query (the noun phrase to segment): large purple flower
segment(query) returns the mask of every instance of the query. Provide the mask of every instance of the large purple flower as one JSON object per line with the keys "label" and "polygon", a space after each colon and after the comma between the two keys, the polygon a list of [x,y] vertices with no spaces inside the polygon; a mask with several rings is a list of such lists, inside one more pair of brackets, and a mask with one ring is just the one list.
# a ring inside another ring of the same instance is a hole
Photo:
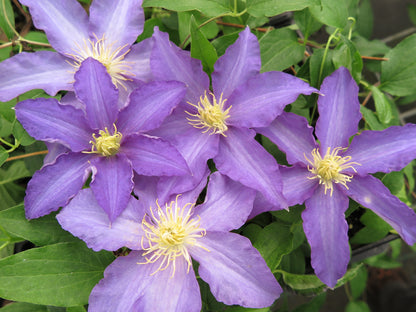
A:
{"label": "large purple flower", "polygon": [[[369,174],[379,172],[389,172],[401,169],[416,157],[416,125],[410,124],[402,127],[394,126],[382,131],[365,131],[354,137],[349,146],[349,138],[356,133],[361,116],[357,85],[346,68],[341,67],[323,81],[318,102],[319,118],[316,124],[315,133],[321,145],[317,144],[313,135],[313,129],[304,118],[291,113],[285,113],[281,115],[267,127],[255,129],[260,133],[270,138],[287,156],[287,161],[294,166],[281,169],[284,185],[283,193],[290,205],[301,204],[305,201],[306,208],[302,214],[304,231],[311,247],[311,260],[316,274],[327,286],[334,287],[338,279],[345,274],[350,257],[350,252],[347,233],[348,227],[344,214],[349,205],[348,196],[363,206],[371,209],[393,227],[409,245],[416,243],[416,214],[396,197],[377,179]],[[257,207],[254,214],[262,211]]]}
{"label": "large purple flower", "polygon": [[[259,44],[256,38],[247,27],[239,36],[236,42],[228,48],[223,56],[218,59],[212,77],[212,91],[211,93],[209,77],[202,71],[201,61],[191,58],[188,51],[183,51],[169,41],[168,35],[156,29],[153,37],[154,43],[151,59],[151,67],[156,80],[176,80],[186,83],[188,90],[185,99],[159,129],[155,133],[173,143],[186,159],[193,174],[193,178],[186,181],[169,179],[171,186],[179,193],[190,188],[199,181],[206,169],[207,160],[212,158],[220,172],[245,185],[261,192],[269,202],[285,205],[285,201],[281,194],[282,184],[278,165],[273,157],[254,139],[255,133],[250,127],[266,126],[276,118],[287,104],[292,103],[301,94],[310,94],[316,90],[298,78],[282,72],[268,72],[259,74],[261,64]],[[160,190],[168,187],[162,180]]]}
{"label": "large purple flower", "polygon": [[105,66],[113,81],[125,98],[135,81],[148,81],[151,76],[149,60],[151,48],[151,41],[149,40],[133,45],[139,34],[143,31],[144,15],[140,0],[96,0],[92,2],[88,15],[77,0],[21,0],[20,2],[29,7],[34,23],[37,28],[44,30],[51,44],[58,52],[40,51],[33,53],[21,53],[0,63],[0,101],[7,101],[26,91],[37,88],[43,89],[49,94],[53,95],[60,90],[73,90],[74,74],[79,68],[83,60],[92,57],[98,60]]}
{"label": "large purple flower", "polygon": [[124,246],[132,250],[129,255],[117,258],[104,272],[104,278],[93,289],[89,299],[89,311],[110,312],[143,311],[201,311],[201,301],[199,288],[192,266],[192,258],[199,263],[199,276],[210,285],[211,291],[217,300],[229,305],[236,304],[248,307],[258,308],[270,306],[282,292],[281,288],[259,253],[246,238],[230,231],[243,225],[252,208],[255,191],[216,172],[210,178],[205,203],[194,207],[199,193],[205,185],[205,180],[194,190],[179,196],[173,195],[166,201],[158,201],[155,180],[141,177],[137,183],[146,185],[146,191],[139,194],[139,201],[132,197],[125,211],[109,226],[110,222],[107,216],[100,208],[90,190],[83,190],[58,214],[57,218],[62,227],[85,241],[90,248],[97,251],[103,249],[112,251]]}
{"label": "large purple flower", "polygon": [[25,200],[26,217],[30,219],[43,216],[65,205],[83,186],[91,171],[93,175],[90,185],[98,202],[109,216],[110,220],[114,220],[125,208],[133,188],[133,170],[144,175],[178,175],[189,174],[189,170],[182,156],[169,142],[143,134],[147,131],[157,128],[184,96],[186,89],[181,82],[151,82],[143,85],[131,93],[128,105],[119,111],[118,104],[118,91],[112,83],[111,79],[102,63],[88,57],[83,63],[75,76],[74,88],[78,98],[85,106],[85,111],[70,105],[63,105],[55,99],[46,99],[42,98],[20,102],[16,106],[16,116],[30,135],[38,140],[59,143],[67,147],[70,151],[60,155],[34,174],[27,188]]}

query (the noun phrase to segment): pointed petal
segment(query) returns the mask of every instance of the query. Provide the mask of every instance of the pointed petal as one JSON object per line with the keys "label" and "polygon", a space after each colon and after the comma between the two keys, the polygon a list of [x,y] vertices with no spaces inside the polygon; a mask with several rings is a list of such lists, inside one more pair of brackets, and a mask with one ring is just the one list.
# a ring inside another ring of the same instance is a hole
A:
{"label": "pointed petal", "polygon": [[86,12],[78,2],[79,1],[67,0],[62,0],[58,1],[54,0],[45,0],[41,1],[37,0],[21,0],[20,2],[24,5],[28,6],[36,28],[44,30],[52,46],[58,51],[63,54],[72,54],[77,46],[83,46],[84,42],[88,39],[88,17]]}
{"label": "pointed petal", "polygon": [[50,95],[54,95],[61,90],[72,90],[73,74],[73,69],[71,65],[67,63],[67,58],[55,52],[45,51],[38,51],[34,53],[29,53],[23,52],[8,59],[0,63],[0,101],[8,101],[23,93],[33,89],[42,89]]}
{"label": "pointed petal", "polygon": [[89,300],[89,307],[88,311],[93,312],[154,311],[154,312],[177,311],[199,312],[201,308],[201,301],[199,287],[194,273],[192,269],[187,274],[187,264],[185,260],[180,257],[176,259],[176,268],[174,277],[171,277],[171,273],[169,269],[152,274],[158,268],[158,263],[148,264],[140,264],[147,261],[140,253],[133,251],[127,256],[118,258],[104,271],[104,279],[97,284],[92,291]]}
{"label": "pointed petal", "polygon": [[175,81],[166,82],[162,81],[155,81],[143,85],[132,92],[130,96],[130,102],[128,106],[121,111],[117,122],[117,126],[120,132],[126,135],[131,133],[142,132],[155,129],[160,126],[166,117],[171,114],[172,110],[179,104],[186,92],[185,84]]}
{"label": "pointed petal", "polygon": [[315,273],[322,282],[332,288],[336,285],[338,279],[345,274],[350,257],[350,251],[348,241],[348,226],[344,215],[349,203],[348,197],[344,194],[335,186],[331,197],[328,192],[324,195],[324,187],[318,187],[313,196],[305,201],[306,209],[302,212],[303,226],[306,236],[311,247],[311,263]]}
{"label": "pointed petal", "polygon": [[151,206],[155,206],[155,202],[158,197],[157,189],[156,189],[158,181],[159,181],[159,177],[151,176],[146,176],[134,174],[134,194],[139,197],[139,204],[142,203],[142,207],[147,210]]}
{"label": "pointed petal", "polygon": [[134,197],[130,197],[127,207],[117,219],[111,222],[106,213],[97,202],[91,189],[83,189],[76,195],[66,207],[64,207],[56,217],[62,228],[86,242],[87,246],[95,251],[103,250],[114,251],[122,247],[126,247],[135,250],[141,249],[140,241],[144,233],[140,224],[141,224],[145,211],[138,209],[138,202]]}
{"label": "pointed petal", "polygon": [[47,165],[35,173],[29,182],[26,191],[25,204],[26,218],[31,219],[41,217],[59,209],[59,207],[65,206],[71,198],[79,192],[90,174],[90,166],[89,161],[91,156],[87,154],[77,153],[61,154],[53,164]]}
{"label": "pointed petal", "polygon": [[268,138],[277,145],[279,149],[286,153],[286,157],[289,164],[304,163],[308,164],[304,156],[310,156],[313,149],[317,147],[313,133],[313,129],[305,118],[295,114],[284,112],[279,116],[267,127],[255,128],[256,132],[260,133]]}
{"label": "pointed petal", "polygon": [[349,189],[345,191],[350,197],[362,205],[372,210],[389,224],[397,231],[407,244],[412,245],[416,243],[416,213],[410,208],[395,196],[391,194],[387,187],[379,180],[372,176],[369,175],[364,177],[355,176],[348,185]]}
{"label": "pointed petal", "polygon": [[319,117],[316,126],[316,134],[321,143],[321,152],[325,154],[328,147],[334,148],[339,147],[347,147],[349,143],[349,138],[357,132],[358,128],[358,124],[361,118],[360,108],[360,104],[358,100],[358,87],[348,70],[343,67],[341,67],[332,74],[324,79],[320,91],[323,95],[318,98],[318,105]]}
{"label": "pointed petal", "polygon": [[167,142],[159,138],[142,135],[131,135],[122,142],[122,146],[120,152],[123,152],[129,159],[132,162],[133,168],[138,174],[154,176],[165,175],[169,176],[174,175],[180,175],[189,174],[189,169],[185,161],[177,149]]}
{"label": "pointed petal", "polygon": [[112,223],[126,207],[133,189],[133,174],[132,165],[125,155],[121,154],[118,154],[112,157],[96,157],[91,160],[91,164],[96,168],[96,173],[90,186],[98,203],[104,210]]}
{"label": "pointed petal", "polygon": [[212,74],[212,82],[214,94],[218,95],[223,94],[223,98],[228,98],[237,87],[245,82],[250,78],[259,73],[261,66],[260,50],[258,41],[255,35],[251,33],[251,32],[248,26],[244,31],[240,32],[239,37],[226,51],[224,55],[219,58],[214,66],[214,71]]}
{"label": "pointed petal", "polygon": [[416,158],[416,125],[412,124],[408,124],[402,127],[400,126],[393,126],[382,131],[364,131],[359,135],[354,137],[348,150],[344,154],[351,156],[351,161],[361,164],[354,167],[359,175],[364,175],[368,173],[398,171],[405,167],[409,162]]}
{"label": "pointed petal", "polygon": [[46,147],[47,145],[48,152],[45,156],[43,160],[43,165],[45,165],[53,163],[59,155],[70,152],[70,150],[62,144],[58,143],[45,142]]}
{"label": "pointed petal", "polygon": [[82,111],[68,105],[60,105],[56,99],[51,98],[47,99],[43,98],[22,101],[15,106],[16,116],[27,132],[37,140],[60,143],[68,147],[73,151],[77,152],[90,148],[89,142],[93,132],[89,126]]}
{"label": "pointed petal", "polygon": [[294,166],[289,168],[285,167],[280,168],[283,184],[283,195],[286,199],[290,207],[297,204],[302,204],[306,200],[312,196],[318,184],[316,179],[311,180],[310,178],[312,175],[306,168],[298,166]]}
{"label": "pointed petal", "polygon": [[133,75],[132,79],[136,81],[138,80],[146,82],[150,81],[152,78],[152,74],[150,66],[150,57],[154,42],[150,37],[138,43],[134,44],[131,48],[130,52],[126,55],[124,60],[132,67],[129,70]]}
{"label": "pointed petal", "polygon": [[210,251],[195,246],[189,249],[191,254],[200,264],[198,270],[200,277],[210,285],[210,290],[217,300],[223,302],[228,305],[238,304],[244,307],[259,308],[270,306],[279,296],[282,290],[278,283],[258,251],[253,247],[248,239],[237,234],[225,232],[207,232],[206,236],[198,240],[198,243]]}
{"label": "pointed petal", "polygon": [[84,103],[86,107],[86,114],[92,128],[102,130],[106,127],[109,129],[113,129],[113,124],[117,118],[118,110],[117,101],[118,103],[118,92],[116,88],[113,84],[110,76],[107,72],[105,66],[98,61],[92,58],[87,58],[82,64],[75,76],[75,81],[74,86],[75,92],[80,101]]}
{"label": "pointed petal", "polygon": [[295,101],[300,94],[310,94],[317,91],[301,80],[291,75],[281,72],[268,72],[256,75],[237,87],[228,99],[227,105],[232,106],[229,119],[227,119],[227,124],[243,127],[264,127],[269,125],[276,117],[282,113],[285,106]]}
{"label": "pointed petal", "polygon": [[95,35],[99,38],[105,36],[106,40],[109,44],[114,44],[114,49],[126,45],[130,46],[135,42],[139,34],[142,33],[144,24],[144,13],[141,5],[143,1],[139,0],[121,0],[117,1],[109,0],[102,0],[98,1],[92,1],[90,8],[90,34]]}
{"label": "pointed petal", "polygon": [[200,96],[203,96],[205,90],[209,90],[209,77],[203,72],[201,63],[198,59],[191,58],[189,51],[185,51],[176,46],[174,43],[170,42],[168,34],[155,29],[153,36],[154,44],[151,59],[151,67],[155,80],[174,80],[182,82],[188,87],[187,93],[185,100],[194,104],[198,103]]}
{"label": "pointed petal", "polygon": [[195,208],[195,214],[198,214],[201,219],[201,227],[208,231],[230,231],[241,227],[247,220],[247,218],[253,207],[253,202],[255,197],[256,191],[246,187],[239,183],[232,180],[227,177],[222,175],[218,172],[214,172],[210,177],[205,202]]}
{"label": "pointed petal", "polygon": [[232,127],[226,131],[227,137],[221,137],[220,140],[218,155],[214,157],[214,161],[218,170],[222,173],[239,182],[247,186],[262,192],[266,199],[272,203],[279,204],[284,207],[287,207],[286,202],[281,194],[282,190],[282,183],[277,162],[261,145],[254,140],[254,131],[247,129],[240,129]]}

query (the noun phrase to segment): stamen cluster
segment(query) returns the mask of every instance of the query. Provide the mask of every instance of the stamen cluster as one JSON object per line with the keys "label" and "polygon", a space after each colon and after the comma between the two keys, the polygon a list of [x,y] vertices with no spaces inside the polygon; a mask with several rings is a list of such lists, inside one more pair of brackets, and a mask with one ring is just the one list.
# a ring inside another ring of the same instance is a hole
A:
{"label": "stamen cluster", "polygon": [[146,215],[142,221],[142,227],[145,233],[141,243],[146,262],[139,264],[153,263],[161,259],[160,264],[157,269],[152,275],[159,271],[166,270],[172,263],[172,277],[174,276],[176,268],[175,262],[178,257],[184,257],[188,264],[188,273],[192,265],[191,257],[186,246],[196,246],[205,249],[207,249],[197,243],[197,239],[206,235],[205,229],[199,227],[200,218],[191,218],[194,204],[189,203],[182,207],[178,206],[178,197],[163,209],[159,205],[158,201],[156,201],[157,208],[156,213],[150,208],[151,216]]}
{"label": "stamen cluster", "polygon": [[77,72],[80,67],[82,62],[89,57],[91,57],[102,63],[106,68],[112,79],[113,84],[117,87],[121,86],[126,90],[125,81],[131,80],[129,77],[135,76],[131,71],[130,73],[131,67],[130,62],[124,60],[126,54],[130,52],[130,49],[127,49],[128,44],[123,46],[115,47],[117,42],[107,43],[104,35],[100,39],[95,35],[95,40],[88,39],[84,41],[83,47],[76,43],[76,47],[73,54],[67,54],[75,60],[70,64],[75,68],[74,72]]}
{"label": "stamen cluster", "polygon": [[99,130],[99,137],[96,137],[95,134],[92,134],[94,140],[92,140],[89,142],[92,146],[91,152],[86,153],[95,153],[100,154],[103,156],[111,156],[115,155],[118,151],[120,147],[120,142],[122,138],[122,134],[117,131],[115,124],[113,124],[114,128],[114,133],[110,134],[107,127],[105,127],[105,130]]}
{"label": "stamen cluster", "polygon": [[319,179],[319,184],[323,184],[325,187],[325,195],[328,189],[332,197],[333,191],[333,183],[341,184],[348,189],[347,182],[350,182],[353,176],[342,172],[343,171],[350,168],[356,171],[353,165],[361,165],[355,162],[351,162],[351,157],[347,156],[343,157],[338,155],[339,150],[340,151],[344,149],[340,147],[334,148],[331,153],[331,150],[329,146],[323,159],[318,148],[313,149],[312,153],[312,161],[305,156],[306,159],[311,166],[310,168],[308,165],[308,169],[314,176],[308,179]]}
{"label": "stamen cluster", "polygon": [[229,113],[231,106],[224,111],[224,105],[227,99],[222,99],[222,93],[218,102],[213,92],[209,94],[212,96],[212,103],[205,92],[203,96],[200,97],[200,100],[197,105],[188,102],[188,104],[197,108],[198,112],[197,114],[192,114],[187,111],[185,112],[194,118],[187,118],[189,124],[196,128],[201,129],[207,128],[202,132],[205,133],[211,130],[211,134],[219,134],[227,136],[223,133],[229,129],[226,124],[226,120],[230,117]]}

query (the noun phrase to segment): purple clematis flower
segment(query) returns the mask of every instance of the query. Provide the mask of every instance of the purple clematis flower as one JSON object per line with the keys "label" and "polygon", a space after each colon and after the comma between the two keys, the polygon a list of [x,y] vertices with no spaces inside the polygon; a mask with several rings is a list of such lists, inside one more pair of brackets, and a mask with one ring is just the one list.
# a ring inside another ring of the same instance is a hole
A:
{"label": "purple clematis flower", "polygon": [[85,241],[90,248],[97,251],[103,249],[112,251],[124,246],[132,250],[127,256],[119,257],[104,271],[104,278],[92,290],[89,300],[89,311],[110,312],[143,311],[201,311],[201,301],[199,287],[192,265],[192,258],[199,263],[198,275],[210,285],[211,291],[217,300],[229,305],[236,304],[247,307],[259,308],[270,306],[279,296],[282,290],[260,254],[251,244],[247,238],[228,231],[242,226],[251,210],[255,195],[255,191],[216,172],[210,178],[205,203],[194,207],[199,194],[205,185],[205,180],[196,189],[178,196],[172,195],[168,201],[157,201],[155,179],[142,178],[138,183],[146,185],[146,191],[139,194],[140,201],[132,197],[125,211],[111,224],[106,214],[101,210],[90,189],[83,190],[58,214],[57,218],[62,227]]}
{"label": "purple clematis flower", "polygon": [[25,200],[26,217],[30,219],[43,216],[65,205],[82,188],[91,171],[93,174],[90,185],[97,200],[112,221],[123,211],[127,204],[133,187],[133,170],[143,175],[178,175],[189,174],[188,166],[182,156],[171,144],[160,139],[146,135],[145,132],[158,127],[185,95],[186,89],[181,82],[151,82],[143,85],[132,92],[129,98],[129,104],[120,110],[117,105],[118,99],[118,92],[104,66],[93,58],[89,58],[83,62],[75,77],[74,88],[78,98],[85,106],[85,111],[78,109],[71,105],[62,105],[54,98],[46,99],[42,98],[20,102],[16,106],[16,116],[28,133],[38,140],[62,144],[70,151],[62,154],[62,149],[55,153],[56,159],[52,159],[39,171],[34,174],[27,188]]}
{"label": "purple clematis flower", "polygon": [[[341,67],[323,81],[320,91],[323,95],[318,98],[319,119],[316,124],[315,133],[321,144],[316,143],[313,132],[306,119],[291,113],[285,113],[281,115],[267,127],[255,129],[260,133],[271,139],[287,156],[287,161],[294,166],[280,169],[284,183],[283,193],[290,206],[305,202],[306,208],[302,214],[304,232],[311,247],[311,262],[317,276],[330,287],[334,287],[338,279],[345,274],[350,257],[350,252],[347,233],[348,227],[344,214],[348,207],[350,197],[363,206],[371,209],[388,223],[399,233],[406,243],[411,245],[416,242],[416,213],[391,193],[383,183],[369,174],[379,172],[387,173],[401,169],[416,157],[416,125],[409,124],[402,127],[394,126],[382,131],[364,131],[353,138],[349,145],[349,138],[356,133],[361,116],[357,85],[346,68]],[[253,214],[263,212],[257,206]]]}
{"label": "purple clematis flower", "polygon": [[193,180],[167,179],[171,183],[168,187],[162,179],[159,189],[174,187],[177,194],[190,189],[200,180],[206,169],[207,160],[212,158],[219,171],[242,184],[260,191],[269,202],[285,205],[285,199],[281,196],[282,184],[277,161],[254,139],[255,133],[250,127],[268,126],[281,112],[286,105],[293,102],[301,94],[310,94],[316,90],[298,78],[282,72],[273,72],[259,73],[261,65],[259,44],[256,38],[247,27],[239,36],[236,42],[228,48],[223,56],[218,59],[212,77],[212,93],[210,89],[210,78],[203,72],[201,62],[190,57],[189,52],[180,49],[169,41],[168,35],[155,29],[153,37],[154,43],[151,59],[152,72],[156,80],[176,80],[186,83],[188,90],[185,99],[159,129],[153,133],[166,139],[175,145],[187,161],[193,174]]}
{"label": "purple clematis flower", "polygon": [[73,91],[74,74],[79,68],[83,60],[91,57],[101,62],[105,67],[112,78],[112,82],[120,89],[120,97],[126,99],[127,95],[139,81],[148,81],[151,76],[149,59],[151,48],[151,39],[133,45],[139,34],[143,31],[144,15],[140,0],[96,0],[92,2],[88,15],[77,0],[21,0],[20,2],[29,7],[35,26],[40,29],[44,30],[52,46],[59,53],[48,51],[38,51],[34,53],[21,53],[0,63],[0,101],[7,101],[26,91],[33,89],[44,89],[48,94],[53,95],[60,90]]}

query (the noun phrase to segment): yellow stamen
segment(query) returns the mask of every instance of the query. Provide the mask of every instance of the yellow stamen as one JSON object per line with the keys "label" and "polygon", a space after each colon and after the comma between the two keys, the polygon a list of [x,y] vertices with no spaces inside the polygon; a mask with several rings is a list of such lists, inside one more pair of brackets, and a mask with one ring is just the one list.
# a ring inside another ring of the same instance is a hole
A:
{"label": "yellow stamen", "polygon": [[[142,227],[145,233],[145,237],[142,237],[141,245],[143,250],[146,261],[138,264],[154,263],[160,259],[160,264],[156,270],[152,275],[164,270],[172,265],[172,277],[174,276],[176,268],[175,262],[178,257],[184,257],[188,264],[187,273],[192,265],[192,260],[186,246],[195,246],[208,250],[197,242],[197,239],[206,235],[206,230],[200,227],[200,217],[195,218],[191,218],[194,204],[189,203],[182,207],[178,207],[178,195],[175,201],[165,205],[164,210],[160,207],[158,201],[156,200],[157,209],[155,214],[152,208],[150,208],[151,216],[145,215],[142,221]],[[144,241],[146,237],[146,245]]]}
{"label": "yellow stamen", "polygon": [[196,128],[201,129],[207,128],[202,132],[205,133],[211,130],[211,134],[220,134],[226,136],[224,133],[229,129],[226,124],[226,120],[230,117],[229,112],[232,106],[228,107],[224,112],[224,105],[227,99],[222,99],[223,94],[222,93],[218,102],[216,98],[213,93],[210,93],[214,102],[212,104],[205,91],[204,96],[201,96],[197,106],[189,102],[187,103],[189,104],[197,109],[198,113],[194,114],[190,113],[187,111],[185,112],[193,118],[187,118],[189,124]]}
{"label": "yellow stamen", "polygon": [[308,179],[319,179],[319,184],[323,184],[325,187],[325,195],[329,188],[331,197],[333,193],[333,183],[341,184],[348,189],[347,182],[350,182],[353,177],[352,175],[344,173],[342,171],[350,168],[356,172],[354,165],[362,165],[356,162],[351,162],[351,157],[349,156],[342,157],[338,155],[338,152],[344,149],[340,147],[335,148],[331,151],[329,146],[323,159],[317,147],[312,152],[312,161],[305,157],[308,162],[312,167],[308,165],[308,169],[314,176]]}
{"label": "yellow stamen", "polygon": [[120,142],[122,138],[122,133],[118,132],[115,124],[113,124],[114,128],[114,133],[110,134],[107,127],[105,127],[105,130],[100,130],[97,138],[95,134],[92,134],[93,138],[89,143],[92,144],[92,149],[88,152],[83,153],[95,153],[100,154],[103,156],[110,156],[115,155],[118,151],[120,147]]}
{"label": "yellow stamen", "polygon": [[131,80],[131,77],[135,75],[130,71],[132,67],[130,62],[124,60],[125,56],[131,50],[126,48],[128,44],[122,46],[116,47],[116,42],[108,43],[107,42],[104,35],[99,39],[94,33],[95,40],[88,39],[84,41],[83,47],[77,43],[73,54],[69,53],[67,55],[73,59],[73,62],[67,62],[75,68],[74,72],[77,72],[82,62],[89,57],[91,57],[102,63],[106,68],[112,79],[113,84],[117,87],[121,86],[126,89],[125,81]]}

